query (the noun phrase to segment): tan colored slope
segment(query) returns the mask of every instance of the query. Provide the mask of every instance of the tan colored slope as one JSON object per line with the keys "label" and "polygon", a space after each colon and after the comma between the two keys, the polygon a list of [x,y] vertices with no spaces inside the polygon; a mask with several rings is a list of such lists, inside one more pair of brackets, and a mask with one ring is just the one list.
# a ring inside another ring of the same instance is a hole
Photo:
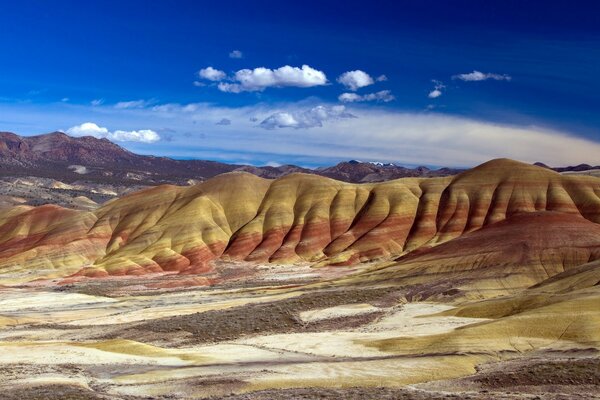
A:
{"label": "tan colored slope", "polygon": [[5,283],[19,282],[31,280],[41,276],[50,278],[55,277],[61,277],[75,272],[85,265],[101,256],[108,231],[91,233],[90,229],[96,221],[96,217],[93,213],[71,210],[52,205],[37,207],[20,206],[7,210],[3,210],[0,216],[0,272]]}
{"label": "tan colored slope", "polygon": [[515,294],[484,301],[472,303],[441,313],[446,316],[493,319],[473,325],[466,326],[444,334],[421,338],[400,338],[381,341],[370,344],[377,348],[402,354],[489,354],[516,353],[547,348],[555,350],[600,348],[600,262],[593,262],[582,267],[555,276],[534,287]]}
{"label": "tan colored slope", "polygon": [[421,285],[416,296],[421,299],[438,297],[449,289],[462,291],[470,298],[487,298],[528,288],[558,274],[568,271],[591,261],[600,259],[600,226],[576,214],[543,211],[515,214],[506,219],[433,247],[419,249],[374,272],[367,272],[351,280],[389,281],[393,280],[402,285]]}
{"label": "tan colored slope", "polygon": [[[594,261],[568,270],[545,280],[538,284],[518,293],[487,300],[474,302],[462,305],[446,313],[448,315],[478,318],[501,318],[529,311],[563,302],[587,298],[597,298],[600,294],[600,261]],[[571,311],[577,311],[576,307]],[[600,311],[600,307],[596,310]]]}
{"label": "tan colored slope", "polygon": [[545,211],[552,211],[583,215],[586,219],[600,224],[600,188],[598,179],[587,177],[577,177],[580,179],[570,179],[547,169],[523,164],[512,160],[500,159],[490,161],[455,177],[443,194],[437,218],[438,233],[435,242],[442,242],[491,223],[500,221],[511,215],[522,212]]}
{"label": "tan colored slope", "polygon": [[455,331],[427,338],[400,338],[377,342],[372,345],[378,348],[403,354],[414,353],[440,354],[457,353],[465,354],[474,353],[499,354],[503,352],[521,352],[547,348],[555,349],[592,348],[600,349],[600,279],[600,262],[593,262],[558,275],[519,293],[485,301],[470,303],[443,313],[443,315],[473,318],[490,318],[494,320],[457,329]]}
{"label": "tan colored slope", "polygon": [[[169,271],[184,273],[211,273],[211,261],[218,258],[259,262],[306,262],[343,265],[372,259],[397,257],[419,248],[445,242],[516,214],[547,210],[575,216],[593,226],[600,221],[600,178],[563,176],[552,171],[508,160],[494,160],[455,177],[422,179],[411,178],[373,184],[354,185],[307,174],[293,174],[273,181],[242,173],[225,174],[192,187],[162,186],[138,192],[110,202],[94,212],[68,212],[58,208],[41,207],[30,211],[39,221],[27,220],[16,231],[5,217],[0,228],[4,242],[19,241],[26,244],[19,253],[9,255],[11,246],[0,243],[0,267],[4,272],[20,270],[30,272],[30,278],[65,275],[81,269],[80,275],[99,276]],[[37,268],[38,259],[43,260],[45,267],[43,274]]]}
{"label": "tan colored slope", "polygon": [[596,292],[592,295],[582,296],[488,322],[457,329],[449,333],[427,337],[389,339],[368,344],[384,351],[392,351],[403,355],[416,354],[440,355],[453,354],[500,354],[506,352],[513,352],[517,353],[547,348],[557,349],[592,348],[600,349],[600,294]]}
{"label": "tan colored slope", "polygon": [[95,267],[88,272],[95,274],[135,274],[149,272],[174,271],[206,272],[207,262],[219,256],[225,248],[232,234],[252,219],[270,182],[249,174],[234,173],[221,176],[201,184],[188,188],[169,186],[162,186],[130,195],[120,200],[115,201],[100,209],[98,213],[98,226],[110,226],[112,234],[106,248],[106,255],[95,262]]}
{"label": "tan colored slope", "polygon": [[453,331],[428,337],[406,337],[383,340],[367,344],[381,350],[407,355],[426,354],[430,356],[454,354],[465,356],[464,363],[471,364],[468,356],[485,354],[501,357],[508,355],[537,350],[600,349],[600,261],[594,261],[568,270],[545,280],[534,286],[516,293],[486,300],[467,303],[455,308],[442,312],[439,316],[450,316],[467,318],[481,318],[483,322],[459,328]]}

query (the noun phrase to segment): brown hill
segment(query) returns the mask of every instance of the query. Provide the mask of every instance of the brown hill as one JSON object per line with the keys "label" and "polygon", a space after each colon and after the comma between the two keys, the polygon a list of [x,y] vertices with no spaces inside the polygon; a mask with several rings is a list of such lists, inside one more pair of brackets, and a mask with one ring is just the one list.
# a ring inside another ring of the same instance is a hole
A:
{"label": "brown hill", "polygon": [[[244,173],[225,174],[192,187],[161,186],[135,193],[110,202],[93,212],[67,211],[58,207],[19,208],[0,214],[0,266],[6,279],[21,281],[41,277],[59,277],[75,273],[88,276],[124,275],[168,271],[183,273],[210,273],[215,259],[281,263],[300,262],[341,265],[370,260],[400,258],[397,264],[367,279],[407,277],[433,273],[445,279],[476,270],[485,271],[480,278],[495,285],[531,285],[574,266],[597,258],[600,215],[600,180],[590,177],[564,176],[549,170],[509,160],[494,160],[454,177],[432,178],[407,178],[387,182],[356,185],[307,174],[292,174],[272,181]],[[468,287],[483,290],[483,286],[472,285]]]}
{"label": "brown hill", "polygon": [[200,160],[174,160],[170,158],[138,155],[130,152],[106,139],[99,139],[92,137],[71,137],[61,132],[56,132],[35,136],[21,136],[8,132],[0,132],[0,174],[6,176],[34,176],[51,178],[69,182],[82,179],[97,182],[121,183],[126,182],[142,182],[146,185],[168,182],[184,184],[189,179],[203,179],[234,170],[240,166]]}

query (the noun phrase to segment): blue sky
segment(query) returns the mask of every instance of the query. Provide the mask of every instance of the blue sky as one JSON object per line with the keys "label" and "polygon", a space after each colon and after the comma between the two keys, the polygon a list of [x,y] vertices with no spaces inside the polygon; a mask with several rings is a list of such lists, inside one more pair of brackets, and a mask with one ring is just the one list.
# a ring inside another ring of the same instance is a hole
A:
{"label": "blue sky", "polygon": [[17,2],[0,1],[0,129],[27,135],[59,130],[75,135],[90,134],[111,139],[135,152],[185,158],[204,158],[261,165],[291,163],[314,167],[352,158],[398,162],[405,165],[470,166],[490,158],[503,156],[529,161],[543,161],[554,165],[584,162],[600,164],[600,6],[590,1],[472,1],[302,2],[98,1],[26,1]]}

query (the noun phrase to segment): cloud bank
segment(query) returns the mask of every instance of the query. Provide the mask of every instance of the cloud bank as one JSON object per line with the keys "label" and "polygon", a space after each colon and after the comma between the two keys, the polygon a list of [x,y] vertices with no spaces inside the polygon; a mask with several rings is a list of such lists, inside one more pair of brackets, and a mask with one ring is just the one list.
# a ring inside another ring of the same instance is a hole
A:
{"label": "cloud bank", "polygon": [[[363,159],[417,165],[434,165],[454,167],[473,166],[493,158],[506,157],[528,162],[540,161],[555,166],[584,163],[600,165],[600,145],[598,141],[576,136],[574,132],[561,131],[529,125],[510,125],[482,121],[435,112],[406,112],[385,108],[377,109],[354,103],[346,103],[345,108],[332,108],[337,104],[323,103],[313,100],[296,103],[282,103],[275,106],[263,103],[240,107],[227,107],[204,103],[177,104],[173,103],[158,104],[139,109],[117,109],[112,105],[95,106],[58,103],[52,105],[18,104],[0,104],[0,114],[5,116],[4,129],[23,134],[37,134],[59,129],[64,126],[72,126],[68,133],[79,136],[89,134],[114,140],[135,139],[139,141],[121,142],[128,150],[164,156],[198,158],[259,164],[271,161],[304,165],[326,165],[349,159]],[[136,130],[129,138],[109,130],[109,126],[142,126],[161,135],[160,146],[155,143],[156,136]],[[96,117],[102,119],[104,125],[81,126],[81,122]],[[236,122],[226,127],[214,125],[224,118]],[[162,132],[169,132],[171,141],[162,140]]]}

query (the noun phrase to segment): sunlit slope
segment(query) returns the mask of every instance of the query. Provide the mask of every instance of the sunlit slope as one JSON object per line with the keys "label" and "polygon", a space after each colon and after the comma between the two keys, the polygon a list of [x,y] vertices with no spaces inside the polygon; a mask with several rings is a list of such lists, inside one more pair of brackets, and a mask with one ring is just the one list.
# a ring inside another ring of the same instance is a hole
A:
{"label": "sunlit slope", "polygon": [[93,267],[83,273],[98,275],[112,274],[117,275],[167,271],[206,272],[209,267],[207,263],[223,253],[233,233],[253,219],[269,185],[270,181],[249,174],[233,173],[220,176],[198,185],[188,188],[162,186],[136,193],[107,205],[97,212],[99,227],[109,225],[113,233],[107,244],[105,256],[96,260]]}
{"label": "sunlit slope", "polygon": [[0,272],[5,283],[31,280],[40,277],[61,277],[77,271],[102,255],[110,231],[99,227],[93,232],[89,231],[98,220],[93,213],[65,209],[52,204],[38,207],[20,206],[0,212]]}
{"label": "sunlit slope", "polygon": [[[268,180],[244,173],[225,174],[191,187],[161,186],[135,193],[110,202],[94,212],[77,212],[46,206],[33,209],[17,208],[0,215],[0,267],[5,272],[23,271],[30,278],[68,275],[74,272],[89,276],[121,275],[168,271],[183,273],[207,273],[212,270],[211,261],[217,259],[280,263],[301,262],[343,265],[375,259],[394,259],[419,248],[416,254],[443,243],[451,244],[456,238],[506,220],[508,236],[512,224],[525,224],[518,229],[524,232],[530,228],[522,215],[541,215],[535,229],[538,247],[543,250],[546,236],[559,236],[563,242],[550,242],[550,248],[576,247],[577,237],[584,236],[585,251],[573,250],[573,254],[560,250],[560,265],[555,267],[555,258],[542,250],[543,265],[549,268],[547,274],[538,272],[529,282],[533,284],[572,265],[589,261],[596,257],[595,233],[600,219],[600,179],[592,177],[564,176],[546,169],[503,159],[494,160],[454,177],[436,178],[410,178],[380,183],[356,185],[308,174],[293,174],[274,180]],[[468,264],[483,265],[476,251],[462,256],[463,245],[452,250]],[[517,269],[516,255],[511,254],[510,263]],[[469,248],[478,248],[477,240],[470,241]],[[432,253],[432,261],[445,254]],[[518,250],[514,253],[525,254],[527,249]]]}
{"label": "sunlit slope", "polygon": [[417,297],[421,299],[440,297],[447,289],[463,292],[472,298],[484,298],[517,291],[532,286],[549,278],[594,260],[600,259],[600,225],[587,220],[578,214],[574,214],[546,211],[513,214],[506,219],[486,226],[434,247],[423,247],[402,257],[384,268],[352,278],[356,280],[385,281],[393,280],[402,285],[422,285]]}
{"label": "sunlit slope", "polygon": [[440,335],[420,338],[399,338],[376,342],[373,346],[403,354],[499,354],[507,352],[519,352],[547,348],[557,349],[592,348],[600,349],[600,262],[593,262],[558,275],[543,282],[536,286],[518,293],[484,301],[470,303],[443,313],[455,316],[491,319]]}

